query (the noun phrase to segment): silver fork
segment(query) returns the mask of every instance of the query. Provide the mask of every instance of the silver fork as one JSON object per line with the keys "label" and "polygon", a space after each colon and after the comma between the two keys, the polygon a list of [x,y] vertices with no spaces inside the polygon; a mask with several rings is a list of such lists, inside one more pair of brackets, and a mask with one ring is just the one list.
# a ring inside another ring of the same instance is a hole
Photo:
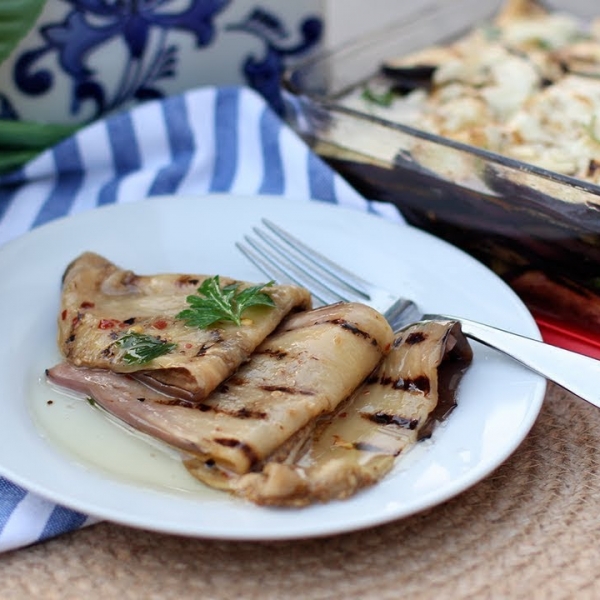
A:
{"label": "silver fork", "polygon": [[421,320],[449,319],[459,321],[465,336],[501,352],[542,376],[596,406],[600,408],[600,361],[587,356],[560,348],[505,330],[457,316],[434,314],[422,314],[415,302],[382,289],[359,277],[327,258],[269,220],[263,219],[263,228],[255,227],[252,235],[245,236],[244,241],[236,244],[239,250],[266,275],[275,281],[301,285],[310,291],[317,304],[329,304],[341,301],[357,301],[371,306],[383,314],[395,331]]}

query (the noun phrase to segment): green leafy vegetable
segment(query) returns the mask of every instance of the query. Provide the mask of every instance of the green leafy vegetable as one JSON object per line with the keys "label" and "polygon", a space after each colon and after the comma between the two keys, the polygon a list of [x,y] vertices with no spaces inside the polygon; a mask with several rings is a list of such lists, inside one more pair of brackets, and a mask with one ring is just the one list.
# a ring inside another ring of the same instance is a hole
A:
{"label": "green leafy vegetable", "polygon": [[144,364],[158,357],[168,353],[176,348],[176,344],[167,342],[158,337],[132,332],[127,332],[116,341],[117,346],[126,352],[122,356],[123,361],[128,364]]}
{"label": "green leafy vegetable", "polygon": [[552,40],[540,37],[531,41],[536,44],[536,45],[539,49],[547,51],[551,51],[553,48]]}
{"label": "green leafy vegetable", "polygon": [[45,4],[46,0],[3,0],[0,4],[0,62],[5,60],[23,37],[28,33],[40,14]]}
{"label": "green leafy vegetable", "polygon": [[275,303],[269,295],[261,291],[266,287],[273,285],[273,281],[244,289],[238,293],[239,283],[234,283],[221,288],[219,276],[206,279],[197,290],[198,295],[188,296],[186,300],[191,307],[180,312],[176,317],[185,321],[187,325],[200,328],[206,328],[219,321],[231,321],[240,327],[242,314],[249,307],[259,305],[274,307]]}
{"label": "green leafy vegetable", "polygon": [[[79,126],[41,123],[28,121],[5,119],[0,119],[0,173],[7,172],[23,165],[45,149],[57,143],[77,130]],[[0,63],[7,59],[18,44],[29,32],[37,20],[44,7],[46,0],[0,0]]]}
{"label": "green leafy vegetable", "polygon": [[483,25],[481,29],[483,34],[486,39],[490,41],[494,41],[500,39],[502,34],[502,30],[494,24],[488,22]]}
{"label": "green leafy vegetable", "polygon": [[378,93],[374,91],[367,86],[366,85],[361,94],[363,99],[367,101],[378,105],[384,107],[389,107],[392,103],[396,94],[391,89],[381,93]]}
{"label": "green leafy vegetable", "polygon": [[75,132],[80,127],[76,125],[68,125],[0,119],[0,172],[5,172],[18,167],[30,160],[45,149],[55,144]]}

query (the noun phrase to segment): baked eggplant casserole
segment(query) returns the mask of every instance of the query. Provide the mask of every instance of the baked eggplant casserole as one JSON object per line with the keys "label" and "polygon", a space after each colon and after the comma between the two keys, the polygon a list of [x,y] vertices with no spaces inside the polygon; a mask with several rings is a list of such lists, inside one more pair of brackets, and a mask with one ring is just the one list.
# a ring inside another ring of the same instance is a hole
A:
{"label": "baked eggplant casserole", "polygon": [[597,349],[600,336],[600,17],[584,19],[565,9],[549,9],[534,0],[507,0],[491,13],[493,2],[460,0],[450,3],[425,3],[417,14],[372,36],[289,70],[283,81],[287,120],[312,148],[366,198],[390,202],[397,206],[407,222],[449,242],[474,256],[508,283],[530,309],[544,333],[564,335]]}
{"label": "baked eggplant casserole", "polygon": [[510,0],[492,21],[481,24],[451,43],[431,46],[402,57],[386,59],[378,74],[366,84],[356,88],[341,101],[343,105],[440,136],[481,148],[558,173],[600,184],[600,18],[585,24],[577,17],[561,12],[552,12],[532,0]]}

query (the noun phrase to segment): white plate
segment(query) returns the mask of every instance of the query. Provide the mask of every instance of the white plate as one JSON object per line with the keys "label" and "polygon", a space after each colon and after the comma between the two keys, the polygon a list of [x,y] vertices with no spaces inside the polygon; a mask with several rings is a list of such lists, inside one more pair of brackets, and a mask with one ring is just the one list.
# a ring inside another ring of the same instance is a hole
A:
{"label": "white plate", "polygon": [[[227,539],[281,539],[324,535],[353,530],[402,518],[447,500],[482,479],[505,460],[523,440],[539,413],[545,390],[545,380],[496,353],[474,343],[475,359],[461,386],[458,407],[430,441],[410,452],[384,481],[346,501],[294,510],[260,508],[185,479],[178,462],[103,421],[95,424],[97,413],[81,401],[61,399],[43,383],[43,370],[59,360],[55,340],[61,276],[68,262],[85,250],[94,250],[125,267],[144,273],[172,271],[222,274],[261,282],[266,278],[240,255],[233,244],[264,216],[272,219],[363,276],[417,300],[425,311],[460,314],[540,339],[539,332],[529,312],[508,286],[482,265],[454,247],[411,227],[394,224],[373,215],[319,203],[268,197],[236,197],[219,195],[204,197],[165,197],[99,209],[45,225],[0,249],[0,277],[5,291],[0,299],[1,347],[0,403],[0,473],[21,486],[61,504],[101,518],[145,529],[194,536]],[[108,428],[123,444],[102,442],[111,436],[101,428]],[[44,415],[60,415],[47,424]],[[174,475],[169,480],[167,465],[172,465]]]}

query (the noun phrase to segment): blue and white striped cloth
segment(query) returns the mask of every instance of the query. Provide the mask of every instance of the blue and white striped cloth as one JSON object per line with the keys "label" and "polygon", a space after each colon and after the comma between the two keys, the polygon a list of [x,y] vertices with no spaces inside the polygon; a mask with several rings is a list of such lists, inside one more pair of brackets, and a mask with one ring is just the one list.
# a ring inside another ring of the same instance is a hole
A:
{"label": "blue and white striped cloth", "polygon": [[[205,87],[162,100],[150,102],[90,125],[41,155],[18,171],[0,177],[0,245],[54,219],[108,204],[141,201],[149,196],[167,194],[198,195],[198,202],[207,193],[266,194],[308,198],[377,213],[396,222],[403,222],[393,205],[367,201],[317,157],[297,135],[280,120],[260,95],[247,88],[227,88]],[[32,544],[95,522],[94,518],[49,502],[0,477],[0,552]]]}

